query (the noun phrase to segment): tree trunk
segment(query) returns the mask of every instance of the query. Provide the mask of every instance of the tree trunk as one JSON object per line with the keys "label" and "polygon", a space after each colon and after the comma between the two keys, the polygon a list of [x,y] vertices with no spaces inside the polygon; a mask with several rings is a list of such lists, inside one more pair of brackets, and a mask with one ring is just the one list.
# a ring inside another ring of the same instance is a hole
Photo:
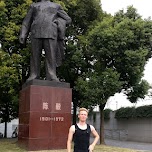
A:
{"label": "tree trunk", "polygon": [[76,114],[77,110],[76,112],[77,108],[77,105],[74,101],[73,104],[73,124],[76,124]]}
{"label": "tree trunk", "polygon": [[104,110],[105,104],[99,106],[100,110],[100,144],[105,144],[104,137]]}
{"label": "tree trunk", "polygon": [[4,138],[7,138],[7,123],[9,119],[8,107],[8,103],[6,103],[5,108],[5,117],[4,121],[5,125],[4,132]]}
{"label": "tree trunk", "polygon": [[4,132],[4,138],[7,138],[7,121],[5,121],[5,125]]}

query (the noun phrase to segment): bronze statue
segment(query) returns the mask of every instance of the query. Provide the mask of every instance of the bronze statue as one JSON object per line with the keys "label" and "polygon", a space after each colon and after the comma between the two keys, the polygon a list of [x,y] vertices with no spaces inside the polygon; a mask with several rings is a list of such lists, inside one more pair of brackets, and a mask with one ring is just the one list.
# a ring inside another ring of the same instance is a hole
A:
{"label": "bronze statue", "polygon": [[39,79],[40,77],[40,60],[42,51],[44,48],[45,53],[46,69],[46,79],[48,80],[55,81],[59,81],[56,75],[56,67],[60,66],[62,62],[63,54],[64,56],[63,49],[63,41],[65,34],[66,25],[70,23],[71,19],[68,15],[62,8],[59,4],[52,2],[48,0],[41,0],[40,2],[32,3],[27,14],[23,21],[22,25],[19,39],[20,43],[24,44],[27,37],[29,33],[30,30],[31,34],[31,50],[30,71],[30,77],[26,80],[29,81],[35,79]]}

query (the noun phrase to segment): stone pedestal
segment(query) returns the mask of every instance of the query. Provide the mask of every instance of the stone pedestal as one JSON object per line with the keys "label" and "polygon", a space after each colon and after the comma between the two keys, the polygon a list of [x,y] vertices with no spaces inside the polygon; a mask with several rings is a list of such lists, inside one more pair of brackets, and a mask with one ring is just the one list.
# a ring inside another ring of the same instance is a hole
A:
{"label": "stone pedestal", "polygon": [[21,145],[25,146],[27,150],[32,151],[40,150],[61,149],[65,149],[66,145],[69,127],[71,126],[71,111],[72,93],[72,89],[70,89],[69,83],[55,82],[38,80],[34,80],[24,85],[23,88],[20,93],[19,110],[19,124],[18,143]]}

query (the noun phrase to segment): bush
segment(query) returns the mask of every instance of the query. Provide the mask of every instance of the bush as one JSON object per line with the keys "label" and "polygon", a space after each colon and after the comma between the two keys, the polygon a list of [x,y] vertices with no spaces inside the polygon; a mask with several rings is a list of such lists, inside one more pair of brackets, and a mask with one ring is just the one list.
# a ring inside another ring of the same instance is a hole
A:
{"label": "bush", "polygon": [[136,108],[136,115],[135,116],[140,118],[143,117],[152,117],[152,105],[148,106],[144,106]]}
{"label": "bush", "polygon": [[104,112],[104,119],[110,119],[110,112],[113,110],[109,109],[105,109]]}
{"label": "bush", "polygon": [[134,117],[135,109],[134,107],[129,107],[125,108],[121,108],[117,110],[116,109],[115,118],[120,119],[122,118],[127,119]]}
{"label": "bush", "polygon": [[145,118],[152,117],[152,105],[148,105],[150,106],[143,106],[135,108],[133,107],[121,108],[117,110],[116,109],[115,118],[118,119],[122,119],[137,118]]}

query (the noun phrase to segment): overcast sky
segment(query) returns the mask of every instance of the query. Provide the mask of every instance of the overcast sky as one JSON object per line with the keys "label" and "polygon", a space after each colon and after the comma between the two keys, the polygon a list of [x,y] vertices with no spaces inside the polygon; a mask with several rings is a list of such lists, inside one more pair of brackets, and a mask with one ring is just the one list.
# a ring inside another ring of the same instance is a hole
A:
{"label": "overcast sky", "polygon": [[137,10],[140,15],[144,17],[142,18],[149,18],[147,17],[152,16],[152,1],[150,0],[101,0],[102,8],[105,11],[112,14],[113,16],[114,14],[114,13],[120,10],[121,9],[122,9],[126,10],[127,8],[127,6],[133,5]]}
{"label": "overcast sky", "polygon": [[[128,6],[132,5],[136,8],[138,13],[142,16],[143,20],[145,18],[151,17],[152,19],[152,0],[101,0],[102,8],[102,9],[108,13],[112,14],[113,15],[120,10],[123,9],[126,11],[127,7]],[[116,94],[114,97],[110,98],[106,105],[106,108],[109,108],[113,110],[119,109],[120,107],[133,106],[140,106],[145,105],[152,104],[152,100],[148,98],[143,102],[142,100],[138,101],[137,104],[132,104],[127,100],[125,95],[121,94]],[[152,57],[147,63],[145,67],[144,75],[143,79],[146,79],[151,85],[152,83]]]}

